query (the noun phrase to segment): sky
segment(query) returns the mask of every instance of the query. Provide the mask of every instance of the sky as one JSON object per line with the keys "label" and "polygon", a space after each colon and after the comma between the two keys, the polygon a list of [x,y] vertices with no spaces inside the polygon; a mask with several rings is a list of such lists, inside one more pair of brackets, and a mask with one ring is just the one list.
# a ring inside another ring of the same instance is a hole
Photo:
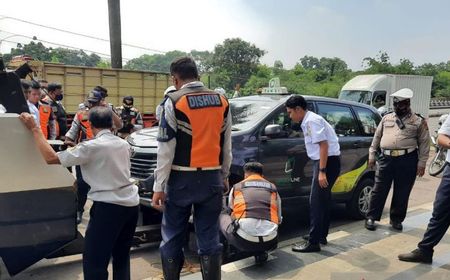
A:
{"label": "sky", "polygon": [[[320,57],[339,57],[345,61],[352,70],[361,70],[364,57],[374,57],[381,51],[387,52],[395,65],[403,58],[407,58],[417,65],[450,61],[450,0],[308,0],[176,0],[121,0],[122,43],[142,46],[148,50],[123,46],[123,58],[128,59],[142,55],[177,50],[189,52],[194,49],[214,51],[215,45],[223,43],[225,39],[238,37],[255,45],[267,52],[260,61],[272,67],[275,60],[282,61],[285,68],[290,69],[305,55]],[[109,33],[107,0],[86,0],[68,1],[46,0],[23,0],[19,1],[3,1],[0,13],[0,52],[7,53],[17,44],[8,41],[27,43],[31,41],[26,36],[46,41],[105,54],[109,54],[109,43],[27,24],[10,18],[15,18],[101,38],[108,39]]]}

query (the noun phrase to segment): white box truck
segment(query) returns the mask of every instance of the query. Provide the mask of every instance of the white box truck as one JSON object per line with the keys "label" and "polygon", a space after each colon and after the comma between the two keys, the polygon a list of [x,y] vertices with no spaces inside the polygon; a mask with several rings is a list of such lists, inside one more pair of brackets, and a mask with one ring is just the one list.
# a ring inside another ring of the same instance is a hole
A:
{"label": "white box truck", "polygon": [[429,76],[407,75],[383,74],[376,74],[372,75],[358,75],[346,83],[340,92],[339,99],[359,102],[371,105],[377,108],[381,114],[393,110],[392,99],[389,95],[402,88],[410,88],[415,94],[411,100],[411,107],[414,112],[422,115],[423,117],[428,118],[429,107],[431,95],[431,87],[433,77]]}

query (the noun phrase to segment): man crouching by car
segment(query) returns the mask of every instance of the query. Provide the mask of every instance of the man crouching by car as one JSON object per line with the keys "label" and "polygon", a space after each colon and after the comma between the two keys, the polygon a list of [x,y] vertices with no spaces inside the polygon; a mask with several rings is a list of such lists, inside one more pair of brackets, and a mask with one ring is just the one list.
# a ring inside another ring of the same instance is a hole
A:
{"label": "man crouching by car", "polygon": [[278,226],[281,222],[282,218],[281,213],[281,201],[275,185],[263,178],[263,165],[258,162],[249,162],[244,165],[244,180],[234,185],[229,194],[229,207],[232,214],[220,214],[220,229],[228,243],[240,251],[254,254],[256,263],[262,263],[266,261],[268,256],[267,252],[276,248],[278,241],[277,236]]}
{"label": "man crouching by car", "polygon": [[130,279],[130,249],[137,222],[139,199],[137,186],[130,179],[130,162],[125,159],[130,159],[130,149],[127,142],[111,133],[113,113],[108,107],[98,106],[89,110],[89,121],[94,137],[93,139],[81,143],[64,151],[56,153],[46,140],[40,128],[36,125],[32,116],[27,113],[21,113],[20,119],[32,133],[37,146],[45,160],[49,164],[60,164],[66,167],[80,165],[85,181],[91,186],[88,196],[93,202],[90,212],[90,219],[86,232],[83,259],[83,271],[85,280],[108,280],[108,264],[113,257],[113,279]]}

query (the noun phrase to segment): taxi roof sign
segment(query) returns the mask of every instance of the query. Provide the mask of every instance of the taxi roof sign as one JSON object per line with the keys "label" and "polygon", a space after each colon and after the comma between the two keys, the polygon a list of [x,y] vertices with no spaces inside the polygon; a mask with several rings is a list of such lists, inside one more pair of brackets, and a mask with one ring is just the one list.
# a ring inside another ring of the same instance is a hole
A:
{"label": "taxi roof sign", "polygon": [[281,87],[279,78],[272,78],[269,82],[269,87],[266,87],[262,88],[262,94],[287,94],[288,92],[287,88],[285,87]]}

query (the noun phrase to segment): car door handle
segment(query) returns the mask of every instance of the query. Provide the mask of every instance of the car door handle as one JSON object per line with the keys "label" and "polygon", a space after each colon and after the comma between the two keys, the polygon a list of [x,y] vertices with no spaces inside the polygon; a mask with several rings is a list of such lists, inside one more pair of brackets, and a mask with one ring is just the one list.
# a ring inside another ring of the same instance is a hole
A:
{"label": "car door handle", "polygon": [[353,143],[353,147],[356,148],[360,148],[361,146],[361,142],[359,141],[357,141]]}

